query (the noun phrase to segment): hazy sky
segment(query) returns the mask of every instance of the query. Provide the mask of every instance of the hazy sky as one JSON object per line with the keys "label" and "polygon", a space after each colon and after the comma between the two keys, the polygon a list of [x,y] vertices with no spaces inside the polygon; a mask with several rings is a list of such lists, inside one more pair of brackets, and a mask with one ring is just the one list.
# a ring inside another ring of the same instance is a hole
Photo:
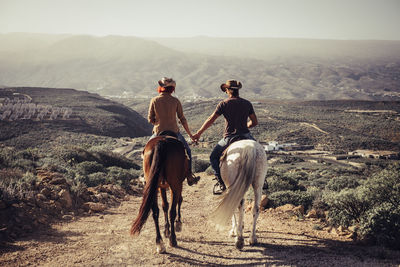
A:
{"label": "hazy sky", "polygon": [[375,39],[400,40],[400,0],[197,0],[64,0],[0,0],[0,33],[19,32],[87,34],[96,35],[129,35],[143,37],[189,37],[201,35],[216,37],[282,37],[305,38],[338,39]]}

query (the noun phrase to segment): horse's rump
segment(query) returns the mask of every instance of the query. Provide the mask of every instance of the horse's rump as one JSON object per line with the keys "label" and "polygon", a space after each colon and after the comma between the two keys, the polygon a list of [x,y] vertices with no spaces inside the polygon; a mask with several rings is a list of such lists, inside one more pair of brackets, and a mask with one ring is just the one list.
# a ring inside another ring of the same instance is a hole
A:
{"label": "horse's rump", "polygon": [[[183,144],[177,138],[166,136],[158,136],[148,141],[143,152],[143,166],[146,182],[143,192],[143,198],[138,215],[131,227],[131,235],[138,234],[146,221],[152,205],[157,199],[157,188],[163,183],[162,188],[181,186],[184,179],[185,169],[187,166]],[[176,167],[178,166],[183,166],[180,168]]]}
{"label": "horse's rump", "polygon": [[[262,146],[257,142],[253,140],[242,140],[236,142],[229,146],[226,152],[226,156],[221,163],[221,175],[227,186],[226,192],[222,195],[222,199],[215,211],[213,213],[213,221],[218,224],[226,224],[232,216],[234,211],[239,205],[250,185],[255,183],[260,184],[260,180],[265,178],[266,160],[265,152]],[[263,175],[264,172],[264,177],[258,177]]]}

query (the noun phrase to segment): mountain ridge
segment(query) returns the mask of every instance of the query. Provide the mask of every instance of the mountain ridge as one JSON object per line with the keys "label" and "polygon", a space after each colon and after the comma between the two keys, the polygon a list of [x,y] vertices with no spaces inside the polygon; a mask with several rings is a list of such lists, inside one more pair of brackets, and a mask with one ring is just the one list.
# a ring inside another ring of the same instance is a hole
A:
{"label": "mountain ridge", "polygon": [[[45,36],[39,45],[42,35],[12,35],[2,34],[0,39],[0,84],[13,87],[20,86],[54,87],[59,88],[74,88],[111,96],[132,96],[150,97],[156,93],[157,81],[164,76],[174,77],[177,81],[176,93],[180,97],[216,97],[220,95],[219,85],[228,79],[240,79],[244,86],[242,95],[248,98],[296,99],[313,100],[336,99],[391,100],[400,99],[400,41],[356,41],[306,40],[288,39],[285,46],[281,45],[282,39],[261,39],[258,43],[251,39],[228,42],[220,42],[227,39],[200,38],[208,42],[197,42],[198,39],[173,39],[179,43],[181,48],[164,42],[135,37],[117,36],[98,37],[85,35]],[[32,39],[36,40],[31,49],[29,43]],[[273,57],[268,54],[282,51]],[[273,51],[267,47],[274,47],[279,50]],[[14,44],[9,50],[6,44]],[[21,42],[27,42],[24,49]],[[14,45],[19,42],[19,47]],[[203,53],[199,48],[203,47]]]}

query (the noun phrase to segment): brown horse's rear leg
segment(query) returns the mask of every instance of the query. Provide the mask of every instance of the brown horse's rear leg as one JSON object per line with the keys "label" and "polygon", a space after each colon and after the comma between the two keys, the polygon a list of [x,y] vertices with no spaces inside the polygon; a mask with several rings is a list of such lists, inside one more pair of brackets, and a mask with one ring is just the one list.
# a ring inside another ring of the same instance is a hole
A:
{"label": "brown horse's rear leg", "polygon": [[159,210],[157,202],[157,200],[155,200],[152,205],[152,211],[153,219],[155,224],[156,232],[156,242],[157,252],[160,253],[165,253],[166,251],[162,238],[160,233],[159,222]]}
{"label": "brown horse's rear leg", "polygon": [[175,223],[175,230],[176,232],[180,232],[182,230],[181,213],[181,206],[183,199],[183,198],[181,195],[178,202],[178,215],[177,219]]}
{"label": "brown horse's rear leg", "polygon": [[173,193],[173,198],[171,207],[170,212],[171,231],[170,240],[170,246],[174,247],[178,246],[177,245],[175,230],[175,225],[176,213],[177,205],[179,198],[176,194],[177,193]]}
{"label": "brown horse's rear leg", "polygon": [[168,209],[169,207],[166,193],[166,189],[161,188],[160,190],[161,192],[162,202],[162,206],[164,214],[165,219],[164,236],[167,238],[171,237],[170,236],[170,225],[168,217]]}

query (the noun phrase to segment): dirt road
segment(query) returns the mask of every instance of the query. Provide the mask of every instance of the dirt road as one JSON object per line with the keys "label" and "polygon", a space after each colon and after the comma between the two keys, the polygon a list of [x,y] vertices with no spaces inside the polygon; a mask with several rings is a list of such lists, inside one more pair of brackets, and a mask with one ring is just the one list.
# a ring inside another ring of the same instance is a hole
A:
{"label": "dirt road", "polygon": [[[183,226],[182,232],[177,233],[178,247],[174,248],[169,247],[166,238],[167,254],[156,254],[154,226],[151,215],[140,235],[134,238],[129,235],[130,223],[136,217],[141,198],[132,196],[129,201],[124,201],[119,207],[111,208],[106,212],[54,225],[52,229],[43,230],[1,249],[0,266],[152,266],[156,265],[177,266],[323,266],[398,266],[400,262],[399,254],[382,249],[357,246],[337,234],[314,230],[316,222],[296,220],[284,215],[273,212],[263,212],[258,219],[258,245],[251,247],[246,244],[242,252],[236,249],[232,238],[228,236],[228,230],[218,230],[207,222],[208,215],[217,202],[217,198],[211,194],[212,183],[211,178],[202,173],[202,178],[198,185],[190,187],[185,184],[182,212]],[[244,237],[248,239],[252,212],[246,212]],[[159,221],[163,226],[163,215]]]}

